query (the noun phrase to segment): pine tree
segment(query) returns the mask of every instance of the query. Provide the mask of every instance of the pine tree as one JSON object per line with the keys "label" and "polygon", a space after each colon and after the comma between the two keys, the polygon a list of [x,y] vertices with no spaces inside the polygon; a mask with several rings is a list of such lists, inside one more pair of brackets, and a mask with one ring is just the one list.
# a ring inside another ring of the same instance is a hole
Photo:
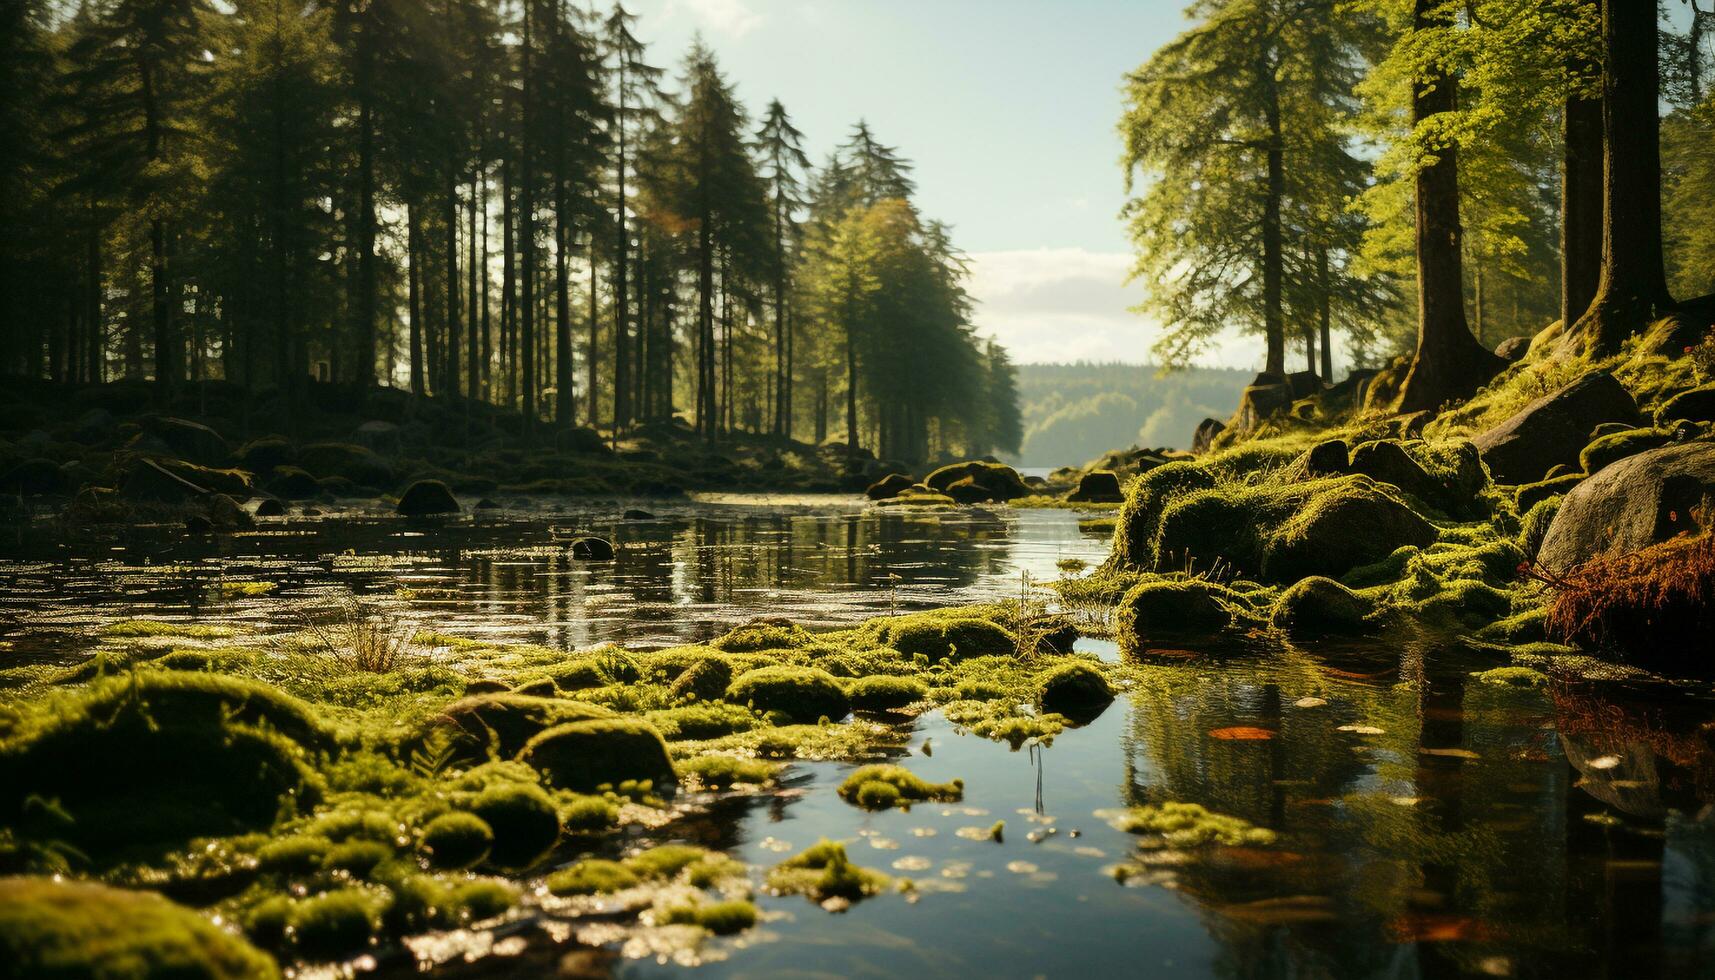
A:
{"label": "pine tree", "polygon": [[802,174],[811,167],[802,147],[803,134],[793,125],[779,99],[771,101],[757,138],[770,222],[771,295],[774,324],[774,371],[770,390],[772,402],[772,430],[777,437],[789,437],[792,432],[792,338],[788,320],[789,281],[792,277],[795,253],[801,232],[798,215],[804,206]]}

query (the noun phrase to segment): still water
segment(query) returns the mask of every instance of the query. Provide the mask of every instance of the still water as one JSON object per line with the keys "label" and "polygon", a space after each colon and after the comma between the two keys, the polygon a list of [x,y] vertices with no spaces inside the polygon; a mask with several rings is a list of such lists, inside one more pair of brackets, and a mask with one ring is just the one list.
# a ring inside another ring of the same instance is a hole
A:
{"label": "still water", "polygon": [[[1557,683],[1541,689],[1492,686],[1472,673],[1494,665],[1447,640],[1393,637],[1338,648],[1210,655],[1185,650],[1131,665],[1123,695],[1090,724],[1021,750],[961,734],[937,712],[898,721],[893,741],[879,748],[931,781],[965,780],[965,800],[873,815],[843,803],[834,789],[856,763],[795,763],[778,791],[682,798],[683,816],[658,836],[725,849],[761,870],[825,837],[844,840],[855,862],[916,881],[915,895],[881,894],[834,915],[800,898],[760,896],[765,922],[735,940],[711,940],[690,958],[594,920],[535,914],[509,927],[499,955],[438,965],[441,976],[540,976],[573,969],[631,976],[1356,977],[1715,977],[1715,754],[1700,723],[1715,716],[1707,685]],[[468,519],[430,528],[360,517],[282,524],[208,546],[167,534],[94,544],[21,537],[0,581],[12,657],[72,658],[91,623],[124,617],[234,617],[264,628],[295,629],[294,611],[355,590],[433,629],[581,646],[612,639],[642,645],[701,639],[754,615],[784,615],[828,625],[901,608],[1015,595],[1023,573],[1047,580],[1064,558],[1098,562],[1107,546],[1066,512],[965,510],[932,516],[875,512],[847,502],[684,503],[637,522],[592,504]],[[1107,823],[1113,808],[1173,801],[1196,803],[1276,831],[1273,846],[1151,850]],[[610,565],[571,562],[565,541],[591,531],[614,539],[620,558]],[[278,582],[269,596],[224,598],[231,580]],[[1113,644],[1085,639],[1082,648],[1115,661]],[[1000,842],[979,833],[1006,820]],[[382,973],[415,972],[394,959]]]}

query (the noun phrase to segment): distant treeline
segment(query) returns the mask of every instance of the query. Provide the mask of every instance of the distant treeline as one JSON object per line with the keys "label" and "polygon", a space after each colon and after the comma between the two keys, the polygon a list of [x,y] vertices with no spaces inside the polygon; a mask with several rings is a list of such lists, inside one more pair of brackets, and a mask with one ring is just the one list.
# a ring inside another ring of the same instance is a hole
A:
{"label": "distant treeline", "polygon": [[1109,450],[1133,445],[1188,447],[1194,427],[1205,417],[1227,418],[1254,370],[1194,368],[1161,375],[1154,365],[1079,362],[1070,364],[1026,364],[1018,366],[1018,382],[1025,432],[1017,462],[1021,466],[1040,467],[1083,464]]}

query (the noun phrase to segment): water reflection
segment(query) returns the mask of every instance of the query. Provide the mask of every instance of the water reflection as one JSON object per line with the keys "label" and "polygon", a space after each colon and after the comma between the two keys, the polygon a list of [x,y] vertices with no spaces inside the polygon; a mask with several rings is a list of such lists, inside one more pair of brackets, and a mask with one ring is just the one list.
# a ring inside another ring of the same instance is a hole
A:
{"label": "water reflection", "polygon": [[[1039,581],[1054,577],[1061,558],[1098,562],[1106,551],[1106,537],[1079,532],[1072,512],[963,509],[942,513],[877,512],[840,498],[813,506],[682,504],[660,510],[654,520],[624,521],[617,506],[571,504],[549,511],[505,513],[424,526],[364,517],[265,523],[255,532],[209,540],[189,539],[175,529],[140,530],[113,541],[64,541],[46,527],[28,531],[0,564],[0,630],[13,635],[13,658],[57,657],[86,644],[87,627],[119,618],[221,618],[272,628],[295,627],[295,608],[322,606],[351,591],[421,625],[455,633],[579,648],[610,641],[649,646],[706,639],[756,615],[785,616],[824,627],[890,611],[1016,596],[1022,571]],[[590,564],[571,559],[570,542],[591,533],[615,543],[616,561]],[[222,587],[237,580],[274,583],[266,596],[248,596]]]}

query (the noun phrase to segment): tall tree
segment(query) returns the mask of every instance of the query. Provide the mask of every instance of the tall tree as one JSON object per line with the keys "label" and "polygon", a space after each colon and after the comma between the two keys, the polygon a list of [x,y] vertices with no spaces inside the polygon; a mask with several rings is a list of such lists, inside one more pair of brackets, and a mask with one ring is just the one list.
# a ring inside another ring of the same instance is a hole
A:
{"label": "tall tree", "polygon": [[774,371],[771,385],[772,407],[772,432],[778,437],[789,437],[792,431],[792,380],[791,331],[788,325],[788,287],[800,228],[797,215],[804,206],[802,174],[811,167],[802,147],[802,133],[794,126],[779,99],[771,101],[756,139],[762,160],[762,174],[769,211],[771,291],[774,325]]}
{"label": "tall tree", "polygon": [[[637,414],[637,393],[642,371],[641,351],[632,347],[632,300],[630,260],[632,244],[628,191],[634,133],[658,122],[659,82],[663,71],[645,62],[645,45],[632,33],[636,17],[617,2],[603,26],[604,60],[612,82],[613,116],[613,164],[616,180],[616,207],[613,282],[614,312],[614,425],[626,426]],[[642,341],[642,329],[637,330],[637,341]]]}

